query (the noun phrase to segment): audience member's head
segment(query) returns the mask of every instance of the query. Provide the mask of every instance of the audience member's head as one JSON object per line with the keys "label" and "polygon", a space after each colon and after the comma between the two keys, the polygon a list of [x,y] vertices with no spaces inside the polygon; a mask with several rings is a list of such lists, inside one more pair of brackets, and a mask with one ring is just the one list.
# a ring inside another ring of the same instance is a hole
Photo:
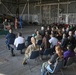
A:
{"label": "audience member's head", "polygon": [[69,37],[70,36],[74,35],[72,33],[72,31],[69,31],[68,35],[69,33]]}
{"label": "audience member's head", "polygon": [[37,35],[40,35],[40,33],[41,32],[37,31]]}
{"label": "audience member's head", "polygon": [[45,31],[45,35],[49,35],[48,31]]}
{"label": "audience member's head", "polygon": [[20,32],[19,31],[18,36],[22,36],[22,33]]}
{"label": "audience member's head", "polygon": [[38,30],[39,29],[35,29],[34,32],[36,33]]}
{"label": "audience member's head", "polygon": [[41,29],[42,30],[46,29],[42,26]]}
{"label": "audience member's head", "polygon": [[58,44],[55,48],[55,50],[59,57],[62,57],[63,52],[60,46]]}
{"label": "audience member's head", "polygon": [[67,45],[67,49],[73,51],[73,46],[74,45],[71,44]]}
{"label": "audience member's head", "polygon": [[50,36],[51,38],[56,36],[52,33]]}
{"label": "audience member's head", "polygon": [[5,22],[7,22],[7,19],[5,19]]}
{"label": "audience member's head", "polygon": [[36,44],[36,39],[33,37],[31,37],[31,42],[32,44]]}
{"label": "audience member's head", "polygon": [[11,29],[9,29],[9,33],[13,33],[13,30]]}

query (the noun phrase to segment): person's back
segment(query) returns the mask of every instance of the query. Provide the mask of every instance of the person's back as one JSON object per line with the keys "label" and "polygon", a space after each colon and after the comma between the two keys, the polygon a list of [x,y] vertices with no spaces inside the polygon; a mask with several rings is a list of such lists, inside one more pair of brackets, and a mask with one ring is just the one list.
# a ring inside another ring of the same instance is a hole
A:
{"label": "person's back", "polygon": [[23,38],[21,33],[18,33],[18,37],[15,39],[14,44],[17,48],[18,44],[21,44],[25,42],[24,38]]}
{"label": "person's back", "polygon": [[75,53],[72,47],[72,45],[68,45],[67,48],[68,50],[64,52],[64,53],[65,65],[69,57],[71,57],[75,56]]}
{"label": "person's back", "polygon": [[32,52],[32,51],[39,50],[39,46],[36,44],[36,40],[33,36],[31,39],[32,44],[28,46],[26,50],[25,51],[25,56],[23,61],[23,65],[25,65],[27,60],[30,56]]}
{"label": "person's back", "polygon": [[68,35],[69,33],[68,39],[69,43],[74,45],[75,43],[75,36],[74,38],[73,33],[74,32],[70,31],[69,31]]}
{"label": "person's back", "polygon": [[27,54],[31,54],[32,51],[39,50],[39,46],[37,44],[36,47],[32,44],[30,45],[29,45],[25,52]]}
{"label": "person's back", "polygon": [[39,31],[37,31],[37,35],[35,36],[36,40],[36,44],[39,40],[42,40],[42,36],[41,36]]}
{"label": "person's back", "polygon": [[67,38],[65,33],[64,32],[63,37],[61,41],[61,46],[63,49],[64,50],[65,50],[68,43],[68,38]]}
{"label": "person's back", "polygon": [[45,34],[44,38],[43,36],[41,47],[45,50],[45,49],[49,49],[50,48],[50,44],[48,40],[50,39],[50,37],[48,33],[48,31],[46,31]]}
{"label": "person's back", "polygon": [[43,38],[45,35],[45,29],[42,25],[40,32],[40,33],[42,36]]}
{"label": "person's back", "polygon": [[23,37],[22,36],[22,32],[21,34],[19,31],[18,36],[14,41],[14,44],[9,46],[11,46],[11,52],[12,56],[15,56],[14,51],[15,50],[20,50],[20,53],[23,54],[22,50],[25,48],[25,41]]}
{"label": "person's back", "polygon": [[51,39],[49,41],[50,45],[51,43],[50,48],[52,48],[58,44],[58,39],[54,37],[54,34],[51,34]]}
{"label": "person's back", "polygon": [[9,44],[13,44],[15,39],[15,34],[11,33],[9,33],[8,35],[7,33],[6,39],[7,39]]}

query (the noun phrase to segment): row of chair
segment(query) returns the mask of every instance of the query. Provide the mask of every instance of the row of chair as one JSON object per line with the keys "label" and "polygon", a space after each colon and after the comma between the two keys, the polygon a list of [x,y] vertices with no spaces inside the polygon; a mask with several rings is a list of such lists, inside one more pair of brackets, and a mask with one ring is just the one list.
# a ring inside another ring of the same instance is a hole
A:
{"label": "row of chair", "polygon": [[[49,68],[49,70],[47,70],[45,75],[46,75],[50,74],[48,75],[58,72],[60,70],[64,67],[64,60],[58,62],[57,61],[53,67],[53,70],[52,68],[51,70],[49,65],[47,68]],[[32,51],[30,58],[31,59],[36,59],[39,55],[39,51]],[[69,57],[67,61],[66,66],[68,66],[75,62],[74,59],[75,61],[75,57]],[[30,64],[29,67],[29,68],[31,72]],[[63,73],[63,72],[62,71],[62,73]]]}
{"label": "row of chair", "polygon": [[75,61],[75,57],[69,57],[65,66],[64,65],[65,60],[64,60],[57,62],[55,63],[57,64],[55,64],[53,69],[50,68],[50,66],[47,66],[47,70],[45,75],[49,75],[57,72],[60,70],[62,74],[63,75],[64,75],[61,69],[68,66],[72,65]]}

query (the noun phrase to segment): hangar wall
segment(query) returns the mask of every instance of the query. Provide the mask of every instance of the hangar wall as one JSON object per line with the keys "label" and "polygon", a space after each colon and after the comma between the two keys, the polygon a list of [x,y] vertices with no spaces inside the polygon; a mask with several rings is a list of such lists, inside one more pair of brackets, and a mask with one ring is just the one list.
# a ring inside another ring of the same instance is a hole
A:
{"label": "hangar wall", "polygon": [[[45,24],[49,24],[54,22],[58,22],[58,4],[53,5],[55,4],[49,5],[42,5],[38,6],[40,5],[36,6],[38,5],[34,3],[33,4],[29,4],[29,14],[28,11],[28,3],[26,6],[22,16],[23,18],[23,20],[29,21],[27,20],[32,21],[34,21]],[[72,2],[68,4],[60,4],[59,7],[59,14],[70,14],[70,13],[75,15],[76,11],[76,2]],[[1,14],[10,14],[10,12],[14,15],[16,16],[17,5],[13,4],[4,3],[4,5],[2,4],[0,4],[0,10],[1,8],[0,13]],[[20,4],[22,5],[19,5],[19,14],[20,16],[24,8],[24,4]],[[28,13],[29,15],[29,20],[28,17]]]}

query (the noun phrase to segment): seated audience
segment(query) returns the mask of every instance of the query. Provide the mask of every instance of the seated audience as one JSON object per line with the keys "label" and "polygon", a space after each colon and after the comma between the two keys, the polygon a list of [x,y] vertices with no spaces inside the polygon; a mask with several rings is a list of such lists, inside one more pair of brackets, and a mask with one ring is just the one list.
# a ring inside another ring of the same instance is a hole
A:
{"label": "seated audience", "polygon": [[42,26],[40,32],[40,34],[42,35],[42,39],[45,35],[45,30],[44,26]]}
{"label": "seated audience", "polygon": [[60,42],[62,38],[62,35],[61,30],[58,29],[56,37]]}
{"label": "seated audience", "polygon": [[56,44],[57,46],[58,44],[58,40],[53,33],[49,36],[52,38],[49,39],[50,47],[52,51],[53,52],[54,52]]}
{"label": "seated audience", "polygon": [[[12,56],[15,56],[14,51],[12,50],[17,49],[18,45],[21,44],[25,43],[25,40],[22,36],[22,32],[21,34],[19,31],[18,36],[15,40],[14,43],[14,45],[9,45],[11,46],[11,50]],[[23,54],[22,50],[20,50],[21,54]]]}
{"label": "seated audience", "polygon": [[58,59],[63,59],[63,52],[60,46],[56,46],[55,49],[56,53],[52,56],[50,60],[47,61],[49,62],[45,62],[42,64],[41,75],[45,75],[46,71],[46,68],[49,64],[51,69],[52,69],[52,67],[55,63],[57,59],[60,60]]}
{"label": "seated audience", "polygon": [[67,48],[68,50],[64,52],[64,54],[65,64],[63,65],[66,65],[66,63],[69,57],[71,57],[75,56],[75,51],[74,53],[73,46],[72,45],[68,45]]}
{"label": "seated audience", "polygon": [[65,33],[64,32],[61,42],[61,46],[64,51],[66,50],[68,42],[68,38],[67,38]]}
{"label": "seated audience", "polygon": [[35,33],[31,35],[34,37],[38,34],[37,33],[38,29],[35,29],[34,32]]}
{"label": "seated audience", "polygon": [[51,30],[50,26],[47,26],[47,29],[46,29],[49,35],[51,34]]}
{"label": "seated audience", "polygon": [[68,36],[69,34],[68,39],[69,44],[72,44],[73,46],[74,49],[75,47],[75,42],[76,44],[75,40],[75,36],[74,38],[73,33],[72,31],[69,31]]}
{"label": "seated audience", "polygon": [[50,48],[50,44],[48,40],[50,39],[50,37],[47,30],[46,32],[45,30],[45,35],[42,40],[42,43],[40,49],[41,60],[42,58],[43,52],[48,49]]}
{"label": "seated audience", "polygon": [[36,40],[33,36],[31,39],[31,42],[32,44],[28,46],[26,50],[25,51],[25,56],[22,64],[25,65],[27,64],[27,59],[29,59],[32,52],[33,51],[39,50],[39,46],[36,44]]}
{"label": "seated audience", "polygon": [[41,36],[39,31],[37,31],[37,35],[35,36],[36,42],[36,43],[40,40],[42,40],[42,36]]}

